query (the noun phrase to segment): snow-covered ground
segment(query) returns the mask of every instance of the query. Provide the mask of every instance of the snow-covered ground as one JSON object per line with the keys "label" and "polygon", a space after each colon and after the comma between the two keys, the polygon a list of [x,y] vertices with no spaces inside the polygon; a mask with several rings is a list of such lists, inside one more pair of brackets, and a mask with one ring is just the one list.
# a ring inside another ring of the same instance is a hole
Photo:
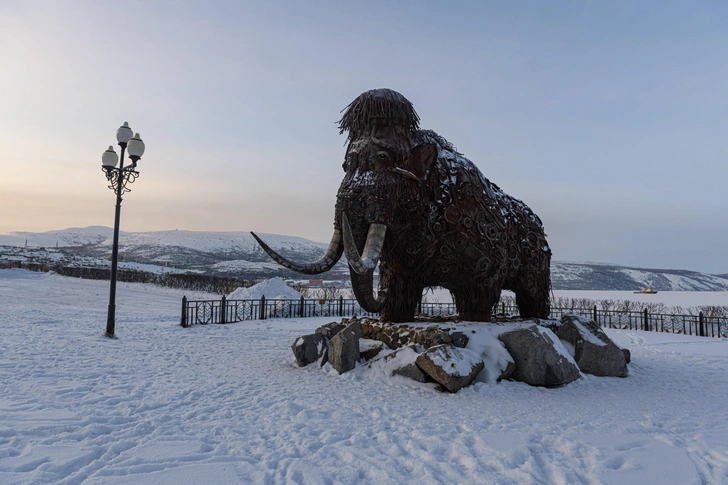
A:
{"label": "snow-covered ground", "polygon": [[617,343],[632,350],[629,378],[585,377],[558,389],[534,388],[517,382],[479,383],[456,394],[441,394],[428,385],[357,370],[340,376],[326,367],[296,368],[290,347],[296,338],[331,319],[272,320],[182,328],[178,325],[181,296],[201,297],[205,295],[139,284],[118,285],[117,340],[103,338],[109,284],[18,270],[0,270],[0,484],[29,484],[354,483],[621,484],[728,484],[728,340],[643,332],[607,330]]}

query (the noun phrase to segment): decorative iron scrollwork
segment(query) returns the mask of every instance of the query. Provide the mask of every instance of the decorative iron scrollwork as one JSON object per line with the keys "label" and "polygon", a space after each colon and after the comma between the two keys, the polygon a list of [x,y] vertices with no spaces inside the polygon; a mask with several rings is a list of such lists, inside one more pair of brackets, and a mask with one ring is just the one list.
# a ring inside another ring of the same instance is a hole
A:
{"label": "decorative iron scrollwork", "polygon": [[[131,191],[128,185],[132,184],[140,174],[136,171],[134,166],[130,165],[121,169],[113,167],[101,167],[110,183],[108,187],[118,195],[123,195]],[[121,179],[121,184],[119,183]]]}

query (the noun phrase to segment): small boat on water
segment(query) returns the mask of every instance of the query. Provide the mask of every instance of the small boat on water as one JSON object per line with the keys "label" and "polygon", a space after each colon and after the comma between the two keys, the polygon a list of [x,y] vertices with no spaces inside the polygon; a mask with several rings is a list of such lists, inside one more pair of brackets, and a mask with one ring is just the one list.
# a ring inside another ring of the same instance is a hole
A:
{"label": "small boat on water", "polygon": [[636,294],[654,294],[659,293],[655,290],[654,290],[650,287],[637,291],[633,292]]}

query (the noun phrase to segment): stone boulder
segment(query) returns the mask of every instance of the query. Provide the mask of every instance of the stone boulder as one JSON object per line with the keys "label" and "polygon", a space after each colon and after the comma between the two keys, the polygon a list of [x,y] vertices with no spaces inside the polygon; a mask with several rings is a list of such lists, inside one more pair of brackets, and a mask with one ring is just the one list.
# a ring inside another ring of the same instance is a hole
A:
{"label": "stone boulder", "polygon": [[359,342],[360,352],[360,359],[366,361],[371,360],[378,355],[382,351],[384,347],[384,343],[380,341],[362,338]]}
{"label": "stone boulder", "polygon": [[624,355],[626,363],[629,364],[631,361],[631,354],[630,350],[625,348],[621,348],[621,350]]}
{"label": "stone boulder", "polygon": [[424,383],[429,381],[428,377],[416,364],[416,359],[424,349],[420,346],[416,344],[412,344],[401,348],[384,357],[387,367],[391,369],[391,375],[399,375],[419,382]]}
{"label": "stone boulder", "polygon": [[360,357],[360,353],[359,340],[362,336],[361,329],[358,322],[351,323],[331,338],[328,349],[328,362],[341,374],[355,368],[356,364]]}
{"label": "stone boulder", "polygon": [[327,340],[331,340],[335,335],[345,328],[346,328],[347,324],[342,322],[332,322],[318,327],[314,333],[323,335]]}
{"label": "stone boulder", "polygon": [[468,349],[455,347],[451,344],[440,344],[426,350],[416,358],[417,366],[451,392],[455,392],[471,383],[484,367],[484,362],[478,353]]}
{"label": "stone boulder", "polygon": [[455,331],[449,335],[451,339],[454,346],[460,348],[465,348],[469,341],[469,337],[460,331]]}
{"label": "stone boulder", "polygon": [[560,326],[557,331],[557,336],[562,340],[569,343],[574,349],[574,360],[582,372],[598,376],[625,377],[628,373],[626,355],[604,332],[594,321],[586,319],[575,314],[567,314],[562,317]]}
{"label": "stone boulder", "polygon": [[326,347],[326,343],[324,337],[319,334],[310,334],[298,338],[294,343],[292,347],[297,363],[300,367],[303,367],[318,360],[323,354]]}
{"label": "stone boulder", "polygon": [[515,369],[511,375],[512,379],[536,386],[554,387],[569,383],[578,378],[580,374],[579,368],[564,346],[552,331],[546,328],[532,325],[504,332],[498,336],[515,362]]}

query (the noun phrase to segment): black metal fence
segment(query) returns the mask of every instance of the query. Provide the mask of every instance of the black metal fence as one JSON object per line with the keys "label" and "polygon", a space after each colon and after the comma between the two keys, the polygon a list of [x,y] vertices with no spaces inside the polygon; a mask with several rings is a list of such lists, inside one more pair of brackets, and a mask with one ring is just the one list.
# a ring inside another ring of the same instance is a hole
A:
{"label": "black metal fence", "polygon": [[[376,314],[364,311],[355,299],[318,300],[301,298],[293,300],[269,300],[263,297],[259,300],[227,300],[224,296],[219,300],[189,300],[183,296],[181,319],[180,323],[184,328],[194,324],[218,324],[272,318],[338,317],[349,316],[375,316]],[[642,311],[632,311],[600,310],[595,305],[592,309],[562,308],[551,308],[550,317],[558,319],[565,314],[575,314],[592,319],[602,327],[610,328],[640,330],[720,338],[728,336],[728,318],[705,316],[702,311],[696,315],[682,315],[649,313],[646,309]],[[454,303],[435,303],[421,302],[418,306],[418,313],[433,316],[445,316],[457,313]],[[504,315],[518,316],[518,310],[516,306],[500,304],[497,309]]]}
{"label": "black metal fence", "polygon": [[[181,319],[180,324],[185,327],[195,324],[217,324],[238,322],[248,320],[275,318],[337,317],[350,316],[375,316],[376,314],[364,311],[355,299],[346,299],[320,300],[303,298],[287,300],[261,298],[257,300],[229,300],[224,296],[219,300],[189,300],[183,296]],[[454,303],[432,303],[422,302],[418,308],[419,313],[431,315],[450,315],[456,313]]]}

